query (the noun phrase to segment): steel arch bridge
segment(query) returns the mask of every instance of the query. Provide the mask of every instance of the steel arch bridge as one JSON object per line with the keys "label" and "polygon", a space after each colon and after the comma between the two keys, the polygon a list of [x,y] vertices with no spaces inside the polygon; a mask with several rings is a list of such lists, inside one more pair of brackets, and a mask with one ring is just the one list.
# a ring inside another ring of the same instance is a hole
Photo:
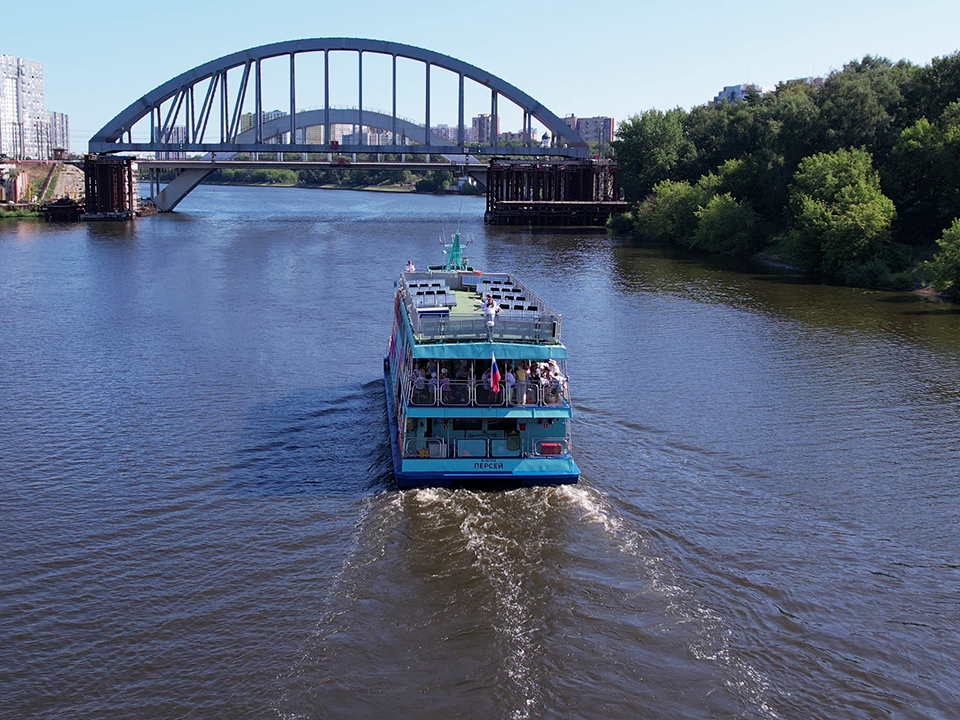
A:
{"label": "steel arch bridge", "polygon": [[[522,109],[525,146],[498,149],[497,132],[490,132],[490,153],[571,158],[588,158],[590,150],[577,133],[558,116],[513,85],[473,65],[436,52],[404,44],[357,38],[318,38],[287,41],[247,49],[203,64],[162,84],[123,110],[89,140],[89,153],[98,154],[129,152],[187,153],[289,152],[294,153],[379,153],[456,155],[464,153],[466,130],[464,114],[466,79],[490,91],[490,121],[492,128],[499,128],[499,102],[502,97]],[[426,131],[431,125],[431,71],[435,67],[449,71],[458,77],[457,124],[453,141]],[[424,122],[418,127],[397,115],[397,58],[419,61],[424,67]],[[392,57],[392,112],[386,113],[364,110],[364,55],[373,53]],[[330,53],[357,53],[357,104],[347,119],[330,105]],[[297,58],[309,53],[323,54],[323,102],[319,110],[305,111],[298,104],[296,74]],[[287,57],[289,61],[288,106],[280,117],[267,117],[264,107],[265,86],[261,67],[265,60]],[[333,140],[334,125],[347,124],[383,130],[387,144],[355,143],[343,144]],[[543,144],[531,137],[535,118],[550,132],[549,143]],[[149,123],[149,141],[134,141],[134,128],[141,134],[143,122]],[[320,142],[309,142],[309,127],[321,128]],[[245,119],[252,127],[243,127]]]}

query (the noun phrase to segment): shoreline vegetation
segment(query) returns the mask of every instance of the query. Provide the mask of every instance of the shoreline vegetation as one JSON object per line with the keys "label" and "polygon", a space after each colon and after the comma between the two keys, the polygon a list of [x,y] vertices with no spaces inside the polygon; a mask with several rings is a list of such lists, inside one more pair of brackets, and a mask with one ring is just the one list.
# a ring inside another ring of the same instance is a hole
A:
{"label": "shoreline vegetation", "polygon": [[40,212],[37,210],[27,210],[21,209],[11,210],[0,208],[0,219],[31,218],[40,217]]}
{"label": "shoreline vegetation", "polygon": [[705,104],[688,110],[650,110],[621,122],[614,148],[629,212],[609,219],[608,228],[615,233],[663,241],[702,251],[744,257],[776,258],[776,262],[852,286],[901,290],[929,288],[953,296],[960,294],[960,52],[922,66],[867,56],[825,77],[786,81],[767,94],[750,91],[743,102]]}

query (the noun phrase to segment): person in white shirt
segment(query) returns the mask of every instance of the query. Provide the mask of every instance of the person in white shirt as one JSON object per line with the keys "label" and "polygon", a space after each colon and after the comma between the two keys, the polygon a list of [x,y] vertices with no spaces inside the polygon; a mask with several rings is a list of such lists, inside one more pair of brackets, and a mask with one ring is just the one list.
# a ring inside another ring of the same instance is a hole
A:
{"label": "person in white shirt", "polygon": [[499,306],[489,293],[483,303],[483,310],[486,323],[487,333],[489,342],[493,342],[493,330],[496,316],[500,310]]}
{"label": "person in white shirt", "polygon": [[405,272],[414,272],[417,270],[412,262],[412,260],[408,260],[408,262],[405,268]]}

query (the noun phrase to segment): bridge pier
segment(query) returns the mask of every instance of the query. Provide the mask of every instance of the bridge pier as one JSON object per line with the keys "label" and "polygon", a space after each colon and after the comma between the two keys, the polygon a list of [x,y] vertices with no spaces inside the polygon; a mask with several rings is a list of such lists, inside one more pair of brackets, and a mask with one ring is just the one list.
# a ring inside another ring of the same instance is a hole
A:
{"label": "bridge pier", "polygon": [[181,200],[217,169],[212,169],[186,169],[181,172],[159,192],[154,195],[154,202],[159,212],[172,212]]}
{"label": "bridge pier", "polygon": [[627,212],[628,204],[622,200],[617,177],[617,167],[609,159],[590,162],[554,162],[492,161],[487,171],[487,204],[484,220],[490,224],[513,225],[602,227],[611,215]]}
{"label": "bridge pier", "polygon": [[86,156],[84,163],[85,189],[85,212],[83,216],[84,220],[109,219],[129,219],[145,214],[140,199],[138,189],[139,180],[137,164],[135,158],[91,154]]}

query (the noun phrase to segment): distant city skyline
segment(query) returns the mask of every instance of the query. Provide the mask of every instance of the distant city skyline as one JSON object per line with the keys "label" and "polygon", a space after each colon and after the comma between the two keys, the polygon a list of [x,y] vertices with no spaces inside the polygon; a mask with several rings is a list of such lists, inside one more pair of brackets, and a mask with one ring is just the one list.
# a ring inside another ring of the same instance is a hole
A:
{"label": "distant city skyline", "polygon": [[[130,104],[164,82],[203,63],[251,47],[302,37],[353,37],[382,39],[426,48],[468,62],[518,87],[558,116],[613,117],[619,122],[651,108],[689,107],[710,102],[722,87],[743,83],[769,87],[797,77],[822,76],[868,54],[921,64],[959,50],[960,3],[943,0],[918,0],[913,4],[859,0],[771,4],[744,0],[734,6],[713,3],[647,4],[613,0],[600,12],[584,15],[582,5],[562,1],[550,11],[519,18],[517,5],[493,0],[479,17],[473,7],[426,14],[398,10],[394,3],[370,0],[359,13],[331,12],[327,5],[291,0],[283,8],[289,22],[237,23],[221,33],[225,18],[257,17],[263,6],[239,0],[229,6],[200,0],[191,5],[188,19],[174,17],[161,5],[133,5],[121,11],[102,0],[76,3],[54,0],[50,22],[38,22],[35,9],[19,3],[4,9],[4,36],[0,42],[0,52],[44,63],[46,105],[70,116],[71,150],[83,153],[90,137]],[[418,69],[404,66],[399,81],[404,98],[398,113],[412,117],[423,104],[408,81]],[[467,118],[489,111],[489,100],[475,91],[468,98]],[[521,129],[521,119],[502,113],[501,127],[510,133]],[[433,114],[430,125],[456,124],[456,112]],[[355,94],[355,86],[341,79],[333,90],[340,95]],[[364,105],[388,107],[365,93]],[[267,98],[264,107],[284,106]],[[439,96],[450,89],[433,88]]]}

